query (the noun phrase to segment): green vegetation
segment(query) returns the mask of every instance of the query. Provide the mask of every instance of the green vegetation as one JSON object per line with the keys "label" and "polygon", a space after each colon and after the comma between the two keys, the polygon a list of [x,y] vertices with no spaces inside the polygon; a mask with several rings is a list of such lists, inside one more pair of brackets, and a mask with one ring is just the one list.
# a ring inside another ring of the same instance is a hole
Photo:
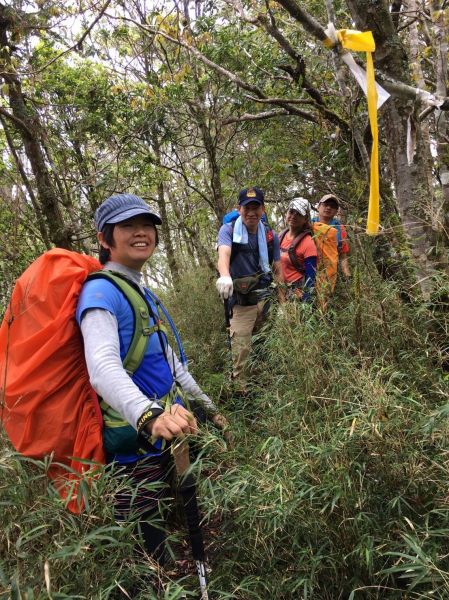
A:
{"label": "green vegetation", "polygon": [[[100,201],[117,191],[141,194],[161,214],[160,249],[145,277],[160,289],[183,338],[193,374],[230,420],[236,443],[230,450],[212,426],[201,432],[195,461],[209,554],[211,587],[217,599],[449,599],[447,447],[449,340],[447,112],[428,106],[414,85],[447,101],[447,2],[348,1],[204,2],[56,2],[52,0],[21,0],[0,3],[0,316],[4,313],[15,279],[33,259],[54,245],[94,253],[93,214]],[[351,239],[352,282],[338,286],[333,307],[325,316],[294,304],[273,317],[255,345],[253,396],[244,404],[231,397],[229,357],[223,315],[214,287],[215,237],[221,216],[235,205],[238,189],[256,184],[265,190],[270,223],[279,231],[290,196],[298,194],[315,203],[325,192],[339,195]],[[77,518],[66,511],[44,475],[49,465],[20,458],[0,437],[0,599],[84,598],[88,599],[157,598],[155,567],[144,557],[134,556],[133,523],[119,526],[112,520],[111,497],[120,481],[106,473],[91,483],[86,513]],[[370,140],[365,96],[336,54],[324,46],[313,22],[374,31],[376,79],[397,80],[378,115],[380,140],[381,236],[367,240],[363,233],[367,213]],[[196,596],[198,587],[184,532],[178,532],[182,512],[172,508],[172,562],[161,578],[165,600]],[[416,141],[411,160],[408,138]]]}
{"label": "green vegetation", "polygon": [[[441,368],[442,334],[448,324],[443,294],[435,316],[429,308],[402,302],[393,285],[381,281],[373,267],[358,263],[352,283],[339,286],[332,309],[325,317],[299,305],[288,305],[285,314],[275,314],[256,345],[254,370],[257,375],[251,398],[244,404],[232,398],[229,387],[229,363],[222,314],[209,273],[195,270],[181,281],[178,290],[165,299],[184,337],[194,374],[208,392],[219,400],[231,423],[236,443],[230,451],[212,427],[202,433],[196,465],[210,566],[211,588],[218,598],[256,599],[417,598],[448,598],[449,570],[447,551],[449,512],[447,473],[448,412],[447,377]],[[149,581],[155,570],[145,557],[133,557],[132,524],[118,527],[112,519],[110,498],[118,481],[105,474],[93,483],[86,514],[78,518],[66,512],[45,480],[45,465],[19,458],[3,443],[0,457],[1,541],[0,598],[157,598]],[[183,586],[191,598],[198,592],[193,563],[183,564],[190,557],[185,534],[175,525],[171,546],[174,557],[162,579],[165,587],[159,598],[179,599]],[[180,510],[172,509],[173,520],[180,525]]]}

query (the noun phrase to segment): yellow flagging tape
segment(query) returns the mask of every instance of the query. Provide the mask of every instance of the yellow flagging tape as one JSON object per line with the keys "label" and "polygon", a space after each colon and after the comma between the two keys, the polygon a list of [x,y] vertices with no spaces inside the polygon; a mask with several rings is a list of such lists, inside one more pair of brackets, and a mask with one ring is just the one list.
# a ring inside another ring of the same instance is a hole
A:
{"label": "yellow flagging tape", "polygon": [[[379,179],[378,146],[377,103],[378,95],[376,87],[372,54],[375,50],[375,42],[371,31],[363,32],[353,30],[344,29],[336,31],[337,38],[343,48],[350,50],[367,53],[367,68],[366,72],[367,82],[367,92],[368,112],[373,142],[372,146],[370,166],[370,189],[367,224],[366,230],[367,234],[374,235],[378,233],[379,225]],[[328,38],[324,42],[325,47],[331,47],[336,43]]]}
{"label": "yellow flagging tape", "polygon": [[370,192],[368,208],[367,225],[366,230],[367,234],[374,235],[378,233],[379,225],[379,175],[378,152],[378,135],[377,112],[377,92],[375,84],[374,68],[372,56],[372,52],[367,52],[367,90],[368,110],[372,136],[372,146],[370,166]]}

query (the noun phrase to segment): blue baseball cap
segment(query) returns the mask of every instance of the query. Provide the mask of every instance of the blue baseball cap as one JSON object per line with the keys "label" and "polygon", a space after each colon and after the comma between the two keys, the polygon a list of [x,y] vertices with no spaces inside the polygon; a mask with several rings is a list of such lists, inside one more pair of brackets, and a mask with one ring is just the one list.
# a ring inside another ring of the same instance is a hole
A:
{"label": "blue baseball cap", "polygon": [[95,213],[95,226],[97,231],[102,231],[104,225],[118,223],[139,215],[145,214],[150,216],[155,225],[159,225],[163,222],[157,213],[153,212],[143,199],[133,194],[118,194],[109,197],[99,206]]}
{"label": "blue baseball cap", "polygon": [[256,187],[251,187],[243,189],[239,192],[238,199],[238,206],[244,206],[252,202],[256,202],[262,205],[264,204],[264,194],[262,190]]}

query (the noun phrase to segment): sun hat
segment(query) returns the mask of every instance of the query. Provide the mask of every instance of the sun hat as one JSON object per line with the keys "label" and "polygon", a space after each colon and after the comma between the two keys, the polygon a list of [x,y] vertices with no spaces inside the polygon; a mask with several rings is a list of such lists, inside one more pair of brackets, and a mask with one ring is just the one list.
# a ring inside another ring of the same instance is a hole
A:
{"label": "sun hat", "polygon": [[293,210],[297,212],[303,216],[309,215],[311,210],[311,206],[308,200],[304,198],[300,197],[295,197],[289,204],[288,209]]}
{"label": "sun hat", "polygon": [[97,231],[102,231],[104,225],[118,223],[139,215],[144,214],[149,215],[153,221],[155,225],[160,225],[162,221],[159,215],[152,210],[142,198],[132,194],[123,193],[111,196],[104,201],[98,208],[95,213],[95,226]]}

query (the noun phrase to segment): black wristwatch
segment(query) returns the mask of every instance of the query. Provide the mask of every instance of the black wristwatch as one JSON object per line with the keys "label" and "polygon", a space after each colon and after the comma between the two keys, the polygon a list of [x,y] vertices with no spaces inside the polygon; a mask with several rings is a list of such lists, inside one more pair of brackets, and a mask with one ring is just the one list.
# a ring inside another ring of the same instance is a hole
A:
{"label": "black wristwatch", "polygon": [[141,415],[137,421],[137,429],[138,435],[149,442],[152,436],[146,430],[146,426],[153,420],[157,418],[164,413],[163,409],[159,407],[155,407],[147,410]]}

